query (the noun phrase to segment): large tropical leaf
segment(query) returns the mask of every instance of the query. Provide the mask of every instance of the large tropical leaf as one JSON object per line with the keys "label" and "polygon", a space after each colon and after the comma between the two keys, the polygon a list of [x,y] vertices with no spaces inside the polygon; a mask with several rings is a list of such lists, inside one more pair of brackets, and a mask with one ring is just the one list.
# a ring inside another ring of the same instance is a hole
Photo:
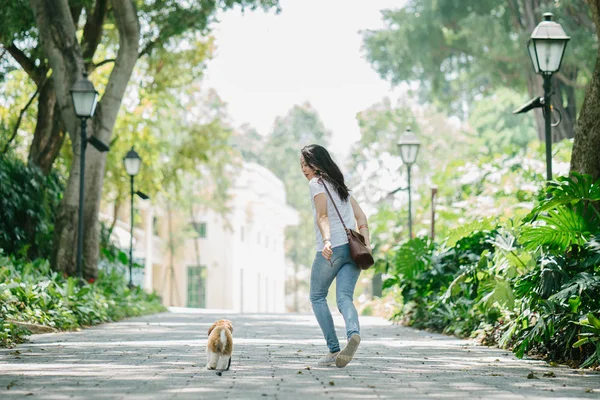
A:
{"label": "large tropical leaf", "polygon": [[489,217],[487,218],[476,220],[454,228],[450,233],[446,239],[445,245],[448,247],[454,247],[458,241],[466,237],[471,235],[475,232],[482,231],[491,231],[495,229],[498,225],[497,219]]}
{"label": "large tropical leaf", "polygon": [[396,275],[400,275],[409,280],[414,279],[419,272],[423,271],[431,265],[431,257],[434,247],[432,242],[427,238],[415,238],[408,241],[395,249],[395,253],[393,257],[393,273]]}
{"label": "large tropical leaf", "polygon": [[491,291],[481,298],[480,303],[485,304],[489,308],[493,306],[496,302],[497,303],[511,311],[514,307],[515,301],[514,294],[513,290],[509,282],[505,280],[495,276],[493,283],[493,290]]}
{"label": "large tropical leaf", "polygon": [[[592,176],[585,174],[585,175],[575,172],[568,176],[558,177],[555,181],[551,181],[548,185],[547,193],[551,196],[544,200],[536,207],[535,207],[525,219],[527,221],[534,219],[539,214],[545,211],[554,209],[560,206],[569,204],[574,205],[583,202],[595,203],[600,202],[600,180],[594,182]],[[595,211],[597,217],[600,217],[595,209],[591,208]]]}
{"label": "large tropical leaf", "polygon": [[589,253],[587,258],[582,261],[581,265],[586,268],[591,268],[595,267],[596,271],[600,271],[600,234],[592,238],[586,243],[585,248]]}
{"label": "large tropical leaf", "polygon": [[586,272],[583,272],[576,275],[569,281],[562,286],[561,290],[550,297],[549,300],[561,302],[565,302],[572,296],[579,296],[584,292],[586,292],[593,296],[600,292],[600,277]]}
{"label": "large tropical leaf", "polygon": [[549,210],[546,215],[539,216],[536,222],[523,227],[520,237],[521,243],[529,250],[535,250],[541,246],[562,252],[566,251],[571,245],[575,244],[581,246],[585,244],[588,240],[598,229],[599,219],[592,215],[586,212],[586,206],[580,203],[573,207],[562,207],[558,209]]}

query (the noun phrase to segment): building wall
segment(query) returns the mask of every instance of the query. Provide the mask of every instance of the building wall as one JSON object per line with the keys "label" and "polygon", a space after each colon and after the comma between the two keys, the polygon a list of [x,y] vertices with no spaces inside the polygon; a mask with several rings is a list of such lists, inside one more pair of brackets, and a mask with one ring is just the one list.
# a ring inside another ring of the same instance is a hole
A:
{"label": "building wall", "polygon": [[[285,270],[284,238],[286,226],[298,223],[297,213],[286,204],[285,192],[282,182],[269,171],[255,164],[245,164],[231,190],[230,213],[223,217],[210,210],[199,207],[194,209],[194,221],[206,223],[206,238],[196,239],[187,239],[185,247],[184,268],[198,264],[197,257],[207,269],[206,296],[206,307],[233,310],[239,312],[283,312],[285,308],[284,290]],[[196,255],[196,245],[200,254]]]}
{"label": "building wall", "polygon": [[[230,190],[230,212],[224,217],[202,206],[194,206],[192,211],[173,210],[136,199],[136,226],[134,230],[134,259],[142,261],[145,265],[144,274],[136,275],[135,283],[161,294],[165,305],[188,306],[190,299],[197,300],[197,296],[189,296],[188,290],[194,283],[188,280],[198,280],[198,270],[189,270],[199,266],[205,268],[205,308],[224,309],[239,312],[285,312],[285,264],[284,239],[286,226],[298,224],[298,213],[286,204],[285,190],[282,182],[266,169],[254,163],[245,163]],[[120,207],[117,214],[118,219],[113,236],[122,248],[128,248],[130,225],[122,221],[130,221],[128,202],[126,206]],[[194,237],[192,223],[204,223],[206,227],[206,237]],[[114,205],[103,205],[101,217],[109,221],[114,214]],[[169,223],[171,227],[172,239],[170,235]]]}

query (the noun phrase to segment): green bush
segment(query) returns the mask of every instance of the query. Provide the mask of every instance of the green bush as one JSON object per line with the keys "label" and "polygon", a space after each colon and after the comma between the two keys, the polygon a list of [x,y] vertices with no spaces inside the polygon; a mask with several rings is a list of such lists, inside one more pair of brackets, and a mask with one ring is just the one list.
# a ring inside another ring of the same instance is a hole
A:
{"label": "green bush", "polygon": [[[512,348],[518,357],[533,353],[544,355],[547,359],[567,362],[584,367],[600,365],[600,220],[600,181],[594,183],[590,176],[575,174],[569,177],[562,177],[551,183],[536,207],[521,221],[510,222],[501,227],[488,222],[490,229],[473,230],[465,226],[459,231],[470,232],[458,240],[448,239],[446,247],[432,243],[426,238],[416,238],[392,249],[388,257],[387,280],[383,283],[385,287],[400,293],[402,306],[394,317],[416,327],[432,329],[460,336],[481,336],[488,344],[493,343]],[[482,222],[476,222],[475,226],[482,227]]]}
{"label": "green bush", "polygon": [[2,329],[0,336],[0,346],[9,346],[22,341],[28,332],[17,327],[12,321],[28,322],[47,326],[62,330],[67,330],[130,317],[164,311],[159,297],[154,294],[149,294],[138,288],[129,289],[125,278],[115,267],[101,270],[98,278],[93,284],[85,283],[81,287],[73,277],[65,278],[50,269],[48,262],[40,259],[32,262],[16,261],[0,254],[0,325]]}
{"label": "green bush", "polygon": [[25,165],[21,160],[0,155],[0,248],[7,254],[33,259],[38,258],[48,258],[51,250],[55,216],[63,191],[63,185],[58,175],[53,173],[46,177],[38,168]]}

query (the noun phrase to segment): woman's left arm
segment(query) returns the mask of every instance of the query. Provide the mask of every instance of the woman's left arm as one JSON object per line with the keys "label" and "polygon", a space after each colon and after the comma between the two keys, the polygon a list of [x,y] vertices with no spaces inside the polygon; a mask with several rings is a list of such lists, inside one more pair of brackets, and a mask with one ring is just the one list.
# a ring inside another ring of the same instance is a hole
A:
{"label": "woman's left arm", "polygon": [[351,196],[350,200],[354,215],[357,223],[358,229],[365,239],[367,247],[371,248],[370,247],[370,236],[369,234],[367,218],[364,212],[356,200]]}

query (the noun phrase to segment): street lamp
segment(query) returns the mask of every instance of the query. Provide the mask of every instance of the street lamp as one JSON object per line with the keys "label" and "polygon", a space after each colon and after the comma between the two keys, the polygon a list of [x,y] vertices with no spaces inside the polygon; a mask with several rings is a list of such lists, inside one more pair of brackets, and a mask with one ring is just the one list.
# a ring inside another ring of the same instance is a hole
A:
{"label": "street lamp", "polygon": [[553,73],[557,72],[560,68],[566,47],[567,43],[570,39],[566,34],[560,24],[554,22],[552,12],[543,14],[544,20],[538,24],[532,33],[528,45],[528,51],[536,74],[541,74],[543,78],[543,86],[544,92],[543,103],[538,106],[543,107],[543,113],[545,124],[546,158],[547,174],[547,181],[552,180],[552,173],[551,148],[552,144],[551,135],[551,78]]}
{"label": "street lamp", "polygon": [[412,227],[412,213],[411,190],[411,167],[415,162],[419,151],[420,143],[416,136],[411,131],[410,127],[408,127],[405,133],[401,137],[397,145],[401,157],[403,162],[407,167],[407,172],[408,184],[407,188],[408,196],[408,207],[409,237],[413,238]]}
{"label": "street lamp", "polygon": [[134,209],[134,195],[136,194],[145,200],[149,198],[148,196],[141,192],[134,192],[134,177],[138,174],[142,161],[140,157],[133,147],[131,149],[126,155],[123,160],[127,174],[130,176],[130,184],[131,206],[130,219],[131,223],[130,236],[130,246],[129,269],[129,288],[133,288],[132,275],[133,258],[132,255],[133,251]]}
{"label": "street lamp", "polygon": [[80,178],[79,199],[78,222],[78,237],[77,248],[76,271],[78,278],[82,281],[82,261],[83,239],[83,216],[85,160],[86,147],[88,139],[86,130],[87,126],[87,119],[93,117],[97,103],[98,94],[93,85],[87,78],[87,72],[84,70],[82,79],[75,82],[70,92],[76,116],[80,118],[81,122],[80,137]]}

